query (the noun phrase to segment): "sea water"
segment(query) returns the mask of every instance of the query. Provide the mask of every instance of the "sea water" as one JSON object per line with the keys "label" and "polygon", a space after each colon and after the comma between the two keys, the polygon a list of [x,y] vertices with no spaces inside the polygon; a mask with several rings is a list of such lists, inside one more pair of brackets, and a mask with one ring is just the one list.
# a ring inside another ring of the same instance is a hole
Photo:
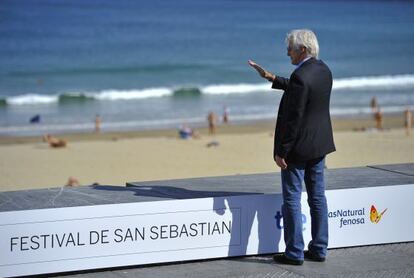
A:
{"label": "sea water", "polygon": [[[138,1],[30,0],[15,1],[3,0],[0,4],[0,135],[36,135],[46,133],[89,132],[94,129],[94,117],[100,115],[103,131],[173,128],[185,123],[191,126],[206,126],[206,116],[211,110],[220,117],[227,106],[232,122],[246,122],[275,118],[282,91],[270,90],[270,84],[259,77],[247,63],[247,59],[252,59],[278,75],[289,77],[294,68],[286,54],[285,38],[288,31],[297,28],[310,28],[317,34],[320,45],[320,58],[332,69],[334,80],[331,107],[331,117],[368,115],[371,111],[369,104],[372,97],[376,96],[382,111],[400,113],[408,107],[414,108],[414,3],[407,1],[293,1],[247,0],[142,0]],[[40,123],[30,124],[29,119],[40,114]]]}

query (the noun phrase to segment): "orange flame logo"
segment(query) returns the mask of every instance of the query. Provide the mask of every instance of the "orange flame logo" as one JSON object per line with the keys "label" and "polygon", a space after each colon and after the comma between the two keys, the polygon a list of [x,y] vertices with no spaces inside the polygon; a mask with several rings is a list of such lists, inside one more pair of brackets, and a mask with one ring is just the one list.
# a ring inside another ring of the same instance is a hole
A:
{"label": "orange flame logo", "polygon": [[370,214],[370,218],[371,222],[377,224],[381,219],[383,215],[387,210],[388,209],[386,209],[379,214],[377,210],[373,204],[371,207]]}

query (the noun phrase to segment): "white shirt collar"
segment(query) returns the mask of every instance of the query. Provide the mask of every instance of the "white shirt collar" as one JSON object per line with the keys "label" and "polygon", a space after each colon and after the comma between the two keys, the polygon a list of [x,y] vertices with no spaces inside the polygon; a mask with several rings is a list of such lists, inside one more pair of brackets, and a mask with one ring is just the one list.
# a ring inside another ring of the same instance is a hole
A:
{"label": "white shirt collar", "polygon": [[301,61],[297,66],[296,68],[299,68],[300,66],[311,58],[313,57],[307,57]]}

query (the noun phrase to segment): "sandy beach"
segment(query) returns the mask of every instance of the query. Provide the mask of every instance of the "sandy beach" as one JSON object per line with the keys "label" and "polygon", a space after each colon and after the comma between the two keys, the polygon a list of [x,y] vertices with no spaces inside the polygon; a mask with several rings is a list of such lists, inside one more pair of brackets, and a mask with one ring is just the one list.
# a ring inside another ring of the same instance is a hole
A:
{"label": "sandy beach", "polygon": [[[38,137],[0,138],[0,191],[9,191],[38,188],[59,187],[65,185],[69,177],[74,176],[82,186],[95,183],[122,186],[129,181],[163,180],[168,179],[259,173],[279,171],[272,159],[273,137],[273,122],[262,122],[248,125],[240,125],[220,126],[216,136],[208,136],[206,129],[199,129],[200,139],[183,140],[179,139],[175,130],[130,132],[124,133],[84,134],[69,134],[60,136],[69,142],[67,147],[59,149],[52,149]],[[401,123],[401,117],[389,117],[385,124],[385,130],[380,131],[370,128],[373,124],[371,119],[360,119],[334,120],[334,134],[337,151],[327,157],[327,168],[353,167],[371,165],[414,162],[414,134],[406,135]],[[210,147],[206,146],[213,141],[219,145]],[[369,127],[363,131],[355,131],[362,127]]]}

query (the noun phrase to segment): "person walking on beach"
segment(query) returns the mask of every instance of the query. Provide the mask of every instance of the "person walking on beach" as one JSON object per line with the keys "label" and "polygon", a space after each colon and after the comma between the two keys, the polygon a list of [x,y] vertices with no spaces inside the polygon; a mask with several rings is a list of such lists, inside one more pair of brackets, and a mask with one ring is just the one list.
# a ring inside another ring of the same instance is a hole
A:
{"label": "person walking on beach", "polygon": [[210,135],[215,135],[216,131],[217,117],[215,113],[211,111],[208,113],[207,120],[208,120],[209,132]]}
{"label": "person walking on beach", "polygon": [[[329,105],[332,86],[332,74],[327,65],[318,59],[319,47],[316,36],[310,29],[292,30],[286,37],[287,49],[287,54],[296,67],[289,79],[277,76],[261,67],[250,59],[249,64],[264,78],[272,82],[272,88],[284,91],[279,107],[274,139],[274,149],[273,156],[276,163],[281,169],[282,188],[283,200],[282,210],[284,226],[284,238],[286,246],[284,254],[276,255],[272,258],[279,263],[297,265],[303,264],[304,258],[320,262],[324,261],[327,255],[328,237],[328,214],[324,178],[325,156],[335,150],[329,109]],[[304,247],[301,206],[302,181],[305,182],[311,214],[311,231],[312,239],[308,245],[308,251],[304,252]]]}
{"label": "person walking on beach", "polygon": [[376,128],[378,130],[382,130],[383,128],[383,114],[379,105],[378,106],[377,98],[374,96],[373,96],[370,104],[375,122]]}
{"label": "person walking on beach", "polygon": [[411,133],[412,123],[412,113],[409,107],[407,107],[404,112],[404,114],[406,134],[408,137]]}
{"label": "person walking on beach", "polygon": [[374,118],[376,123],[376,129],[379,130],[383,130],[383,114],[379,106],[378,106],[374,114]]}
{"label": "person walking on beach", "polygon": [[95,133],[100,133],[101,127],[101,119],[99,114],[98,113],[95,117]]}
{"label": "person walking on beach", "polygon": [[229,108],[226,106],[224,106],[223,111],[223,122],[224,124],[228,124],[229,122]]}
{"label": "person walking on beach", "polygon": [[373,113],[375,113],[378,108],[378,105],[376,96],[373,96],[370,103],[371,108]]}

